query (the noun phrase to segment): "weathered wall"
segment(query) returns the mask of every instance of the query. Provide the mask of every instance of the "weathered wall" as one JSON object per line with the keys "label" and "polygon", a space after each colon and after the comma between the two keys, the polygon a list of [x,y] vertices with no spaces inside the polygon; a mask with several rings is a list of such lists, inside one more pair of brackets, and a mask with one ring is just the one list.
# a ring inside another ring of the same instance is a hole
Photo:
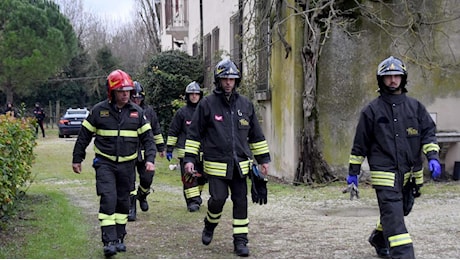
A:
{"label": "weathered wall", "polygon": [[[303,38],[301,29],[301,20],[297,17],[292,15],[292,9],[287,8],[282,16],[289,17],[280,30],[283,34],[284,38],[292,47],[292,51],[287,58],[284,47],[279,40],[277,33],[277,28],[272,30],[273,44],[271,51],[271,78],[270,82],[271,90],[271,103],[262,103],[264,108],[263,113],[265,134],[270,146],[272,161],[270,175],[274,176],[289,182],[293,181],[297,167],[298,157],[299,132],[302,127],[302,105],[303,77],[301,55],[300,51],[303,44]],[[294,4],[294,0],[289,0],[289,4]]]}

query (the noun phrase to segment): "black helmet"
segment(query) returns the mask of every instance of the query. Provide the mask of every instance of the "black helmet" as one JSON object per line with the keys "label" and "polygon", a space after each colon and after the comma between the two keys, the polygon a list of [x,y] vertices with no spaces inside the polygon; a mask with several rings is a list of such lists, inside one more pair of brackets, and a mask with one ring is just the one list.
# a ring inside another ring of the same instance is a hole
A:
{"label": "black helmet", "polygon": [[142,86],[138,81],[134,81],[134,90],[131,97],[134,98],[139,98],[143,100],[145,98],[145,94],[144,90]]}
{"label": "black helmet", "polygon": [[219,79],[224,78],[235,78],[236,80],[236,87],[238,86],[241,79],[240,71],[239,70],[234,62],[228,59],[222,59],[216,66],[214,72],[214,83],[217,88],[220,88],[220,83]]}
{"label": "black helmet", "polygon": [[392,56],[391,56],[381,62],[378,66],[377,73],[377,78],[378,84],[380,89],[384,88],[388,88],[383,82],[383,76],[388,75],[401,75],[402,77],[401,83],[399,87],[400,88],[401,88],[403,92],[407,92],[406,88],[405,88],[407,81],[407,72],[405,64],[399,59]]}

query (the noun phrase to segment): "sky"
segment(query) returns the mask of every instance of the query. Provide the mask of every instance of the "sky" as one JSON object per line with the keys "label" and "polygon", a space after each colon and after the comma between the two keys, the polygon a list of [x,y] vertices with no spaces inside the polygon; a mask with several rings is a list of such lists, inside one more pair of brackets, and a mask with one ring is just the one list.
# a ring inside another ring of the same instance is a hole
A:
{"label": "sky", "polygon": [[132,14],[134,7],[134,0],[82,0],[83,4],[83,9],[87,12],[93,13],[99,17],[104,20],[106,19],[110,21],[115,20],[120,20],[121,23],[131,21],[130,17]]}

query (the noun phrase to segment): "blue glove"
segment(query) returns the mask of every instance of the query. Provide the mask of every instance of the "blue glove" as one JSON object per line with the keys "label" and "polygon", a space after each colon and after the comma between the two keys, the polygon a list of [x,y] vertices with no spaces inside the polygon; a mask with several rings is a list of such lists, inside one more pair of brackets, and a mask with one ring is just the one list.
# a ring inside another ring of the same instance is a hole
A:
{"label": "blue glove", "polygon": [[349,185],[353,183],[354,183],[357,188],[358,186],[358,176],[356,175],[348,175],[347,180],[347,184]]}
{"label": "blue glove", "polygon": [[429,168],[432,174],[432,178],[435,179],[439,178],[441,175],[441,167],[438,161],[439,160],[434,159],[430,159],[432,160],[429,160]]}
{"label": "blue glove", "polygon": [[173,156],[172,152],[167,152],[166,155],[167,160],[170,161],[171,161],[171,160]]}

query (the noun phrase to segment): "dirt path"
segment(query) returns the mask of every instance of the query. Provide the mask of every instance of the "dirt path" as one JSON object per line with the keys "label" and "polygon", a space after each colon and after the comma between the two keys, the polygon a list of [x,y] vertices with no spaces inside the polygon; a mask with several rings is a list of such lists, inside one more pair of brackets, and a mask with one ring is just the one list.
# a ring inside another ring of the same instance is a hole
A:
{"label": "dirt path", "polygon": [[[374,250],[367,244],[367,239],[378,218],[378,209],[374,197],[351,201],[341,195],[335,200],[312,201],[307,198],[311,190],[305,188],[305,193],[297,196],[269,196],[269,203],[263,206],[251,204],[249,210],[250,225],[249,244],[251,252],[250,258],[376,258]],[[205,214],[205,207],[198,213],[189,213],[184,210],[183,202],[168,196],[160,197],[155,193],[150,199],[151,211],[138,213],[138,221],[129,223],[127,240],[128,252],[116,257],[131,258],[236,258],[232,253],[231,222],[230,212],[224,213],[221,223],[216,230],[213,242],[208,246],[202,246],[201,241],[202,220]],[[453,194],[439,194],[434,198],[423,197],[417,200],[412,213],[406,218],[406,223],[413,240],[417,258],[460,258],[460,249],[458,245],[460,236],[460,216],[458,208],[460,204],[460,192]],[[77,206],[84,208],[89,222],[94,224],[94,235],[99,243],[99,226],[95,218],[98,202],[93,190],[88,189],[84,191],[75,188],[64,190]],[[169,223],[167,217],[172,211],[183,211],[195,224]],[[155,189],[182,197],[180,188],[158,184]],[[206,202],[208,197],[206,192],[203,196]],[[326,187],[322,192],[331,192]],[[167,204],[168,208],[157,208]],[[229,200],[225,208],[232,204]]]}

